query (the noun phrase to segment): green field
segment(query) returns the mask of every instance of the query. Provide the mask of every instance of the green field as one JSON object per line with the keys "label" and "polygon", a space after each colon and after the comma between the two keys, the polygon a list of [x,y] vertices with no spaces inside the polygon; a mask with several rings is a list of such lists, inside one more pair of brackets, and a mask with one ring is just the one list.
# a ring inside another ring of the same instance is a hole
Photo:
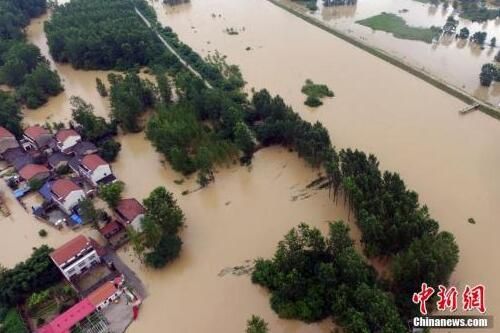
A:
{"label": "green field", "polygon": [[425,28],[419,27],[414,27],[407,25],[404,19],[397,15],[383,12],[381,14],[362,20],[357,21],[356,23],[369,27],[373,29],[387,32],[393,34],[394,37],[402,39],[424,41],[422,42],[431,43],[433,39],[439,35],[440,29],[436,27]]}

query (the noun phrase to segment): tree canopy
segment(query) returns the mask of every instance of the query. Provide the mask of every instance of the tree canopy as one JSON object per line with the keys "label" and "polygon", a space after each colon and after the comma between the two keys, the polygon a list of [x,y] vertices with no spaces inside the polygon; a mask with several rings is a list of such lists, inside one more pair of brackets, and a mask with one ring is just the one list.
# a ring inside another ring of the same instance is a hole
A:
{"label": "tree canopy", "polygon": [[158,187],[143,201],[146,211],[145,215],[142,221],[140,230],[130,230],[132,242],[137,253],[145,263],[145,264],[154,268],[162,268],[168,263],[177,258],[181,250],[182,242],[178,234],[184,223],[184,215],[177,203],[172,194],[163,187]]}
{"label": "tree canopy", "polygon": [[12,87],[16,88],[15,96],[19,102],[24,104],[29,108],[36,108],[46,103],[49,97],[58,95],[63,89],[60,79],[57,73],[51,70],[47,60],[41,54],[39,48],[26,42],[23,29],[29,22],[31,18],[38,16],[45,12],[47,7],[46,0],[0,0],[0,84],[6,84]]}

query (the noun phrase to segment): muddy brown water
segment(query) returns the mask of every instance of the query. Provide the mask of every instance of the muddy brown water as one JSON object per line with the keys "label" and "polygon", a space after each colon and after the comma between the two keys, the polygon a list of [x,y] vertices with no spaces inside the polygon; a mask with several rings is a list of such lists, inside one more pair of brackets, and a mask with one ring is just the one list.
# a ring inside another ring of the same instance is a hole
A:
{"label": "muddy brown water", "polygon": [[455,13],[451,6],[446,7],[441,4],[437,6],[412,0],[383,0],[377,1],[359,0],[356,5],[324,7],[322,1],[318,1],[319,8],[316,12],[312,13],[301,6],[289,0],[279,0],[285,4],[316,18],[328,26],[335,28],[372,46],[386,51],[419,69],[438,77],[455,86],[461,88],[471,94],[494,105],[499,106],[500,102],[500,84],[494,84],[489,88],[481,87],[479,83],[479,75],[481,67],[484,63],[494,62],[494,57],[499,51],[499,47],[490,47],[489,43],[492,37],[500,38],[500,19],[481,22],[474,22],[455,16],[459,21],[457,31],[466,26],[472,34],[478,31],[483,31],[487,33],[487,39],[484,48],[470,42],[458,39],[453,35],[442,35],[437,42],[430,44],[424,42],[399,39],[386,32],[376,31],[355,22],[380,14],[382,12],[392,13],[402,17],[408,25],[417,27],[444,26],[448,17]]}
{"label": "muddy brown water", "polygon": [[[279,93],[305,120],[322,122],[328,129],[337,147],[355,147],[377,154],[383,168],[399,171],[411,188],[415,189],[444,229],[454,233],[460,246],[461,259],[451,282],[461,287],[467,284],[484,283],[487,287],[488,314],[499,315],[500,305],[498,280],[500,265],[496,259],[500,190],[499,182],[500,156],[500,123],[480,113],[460,117],[457,112],[463,103],[404,72],[312,26],[263,0],[232,1],[228,0],[193,0],[191,4],[169,9],[155,1],[154,5],[161,21],[173,27],[182,40],[204,55],[216,49],[228,56],[228,62],[239,65],[250,89],[267,87],[272,93]],[[230,274],[231,267],[248,265],[247,261],[259,256],[269,257],[286,231],[303,221],[325,230],[327,221],[347,217],[344,207],[333,205],[326,192],[311,192],[311,197],[294,200],[317,174],[293,154],[278,148],[264,149],[257,154],[251,170],[237,166],[219,169],[215,183],[206,189],[183,196],[181,191],[197,189],[194,179],[188,179],[179,185],[173,181],[183,178],[161,162],[161,158],[140,133],[119,137],[123,147],[119,159],[114,165],[115,174],[127,184],[126,195],[143,199],[155,186],[164,185],[175,194],[186,215],[186,228],[182,236],[184,245],[181,257],[166,269],[159,271],[146,270],[125,248],[120,254],[142,277],[150,293],[143,306],[138,320],[130,328],[130,332],[153,332],[166,329],[176,332],[242,332],[250,314],[259,314],[270,323],[271,332],[329,332],[331,325],[329,321],[311,325],[279,319],[270,309],[267,292],[252,285],[248,276]],[[107,73],[74,71],[70,67],[56,65],[65,81],[66,93],[39,110],[26,113],[26,123],[42,121],[49,115],[60,120],[69,119],[68,96],[76,94],[90,101],[105,115],[109,109],[107,102],[99,97],[95,89],[95,77]],[[0,263],[9,266],[26,257],[34,245],[46,242],[37,236],[40,225],[12,201],[9,206],[17,210],[8,221],[0,217],[0,234],[9,251],[0,255]],[[305,107],[300,89],[306,78],[325,83],[335,92],[336,98],[326,100],[323,106],[314,110]],[[43,33],[35,20],[29,29],[29,39],[46,50]],[[57,245],[74,233],[50,231],[47,243]],[[230,36],[222,31],[227,27],[246,27],[238,36]],[[468,217],[474,217],[478,224],[467,224]],[[61,99],[59,106],[52,103],[57,99]],[[259,20],[249,13],[259,13]],[[354,239],[360,236],[353,230]]]}

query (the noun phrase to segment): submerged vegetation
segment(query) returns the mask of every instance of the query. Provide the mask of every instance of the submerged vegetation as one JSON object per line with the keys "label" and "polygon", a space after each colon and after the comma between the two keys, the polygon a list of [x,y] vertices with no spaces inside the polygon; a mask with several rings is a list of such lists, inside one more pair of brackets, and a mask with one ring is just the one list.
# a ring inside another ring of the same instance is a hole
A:
{"label": "submerged vegetation", "polygon": [[409,26],[402,17],[391,13],[381,12],[383,13],[355,22],[357,23],[371,28],[374,30],[378,30],[390,33],[396,38],[412,40],[417,40],[430,43],[440,34],[441,30],[439,27],[434,27],[426,28]]}
{"label": "submerged vegetation", "polygon": [[307,79],[301,91],[307,96],[307,98],[304,104],[311,107],[315,107],[319,106],[323,104],[321,99],[325,97],[333,97],[334,93],[324,84],[315,84],[311,79]]}
{"label": "submerged vegetation", "polygon": [[143,202],[146,210],[145,215],[140,224],[140,230],[130,229],[131,240],[134,248],[146,265],[155,268],[162,268],[169,262],[177,258],[181,250],[182,242],[178,234],[184,223],[184,215],[177,203],[172,194],[163,187],[157,187]]}
{"label": "submerged vegetation", "polygon": [[24,28],[28,25],[31,18],[38,17],[46,11],[47,5],[46,0],[17,1],[11,0],[0,0],[0,83],[15,88],[15,95],[16,101],[30,108],[36,108],[46,103],[49,97],[57,95],[63,90],[60,79],[57,73],[51,70],[48,61],[41,54],[39,48],[26,42]]}

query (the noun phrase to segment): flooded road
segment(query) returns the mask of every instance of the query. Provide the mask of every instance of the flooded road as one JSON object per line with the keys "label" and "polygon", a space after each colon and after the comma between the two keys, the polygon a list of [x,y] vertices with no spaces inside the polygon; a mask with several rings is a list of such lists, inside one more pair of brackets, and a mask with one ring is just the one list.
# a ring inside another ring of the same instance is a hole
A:
{"label": "flooded road", "polygon": [[[321,121],[328,129],[337,148],[354,147],[377,154],[383,168],[399,171],[411,188],[415,189],[443,228],[454,233],[461,249],[461,259],[451,282],[458,285],[484,283],[487,287],[488,314],[500,316],[500,265],[495,255],[500,249],[495,236],[499,234],[500,198],[500,123],[480,113],[460,117],[457,112],[465,104],[430,85],[316,28],[263,0],[193,0],[190,4],[166,10],[159,2],[154,2],[160,21],[173,27],[183,41],[202,54],[216,49],[228,56],[228,62],[239,65],[249,88],[266,88],[281,95],[308,121]],[[276,148],[262,150],[257,153],[251,170],[237,166],[219,170],[215,182],[206,189],[183,196],[181,191],[197,189],[194,177],[179,185],[173,181],[183,178],[161,162],[161,158],[141,133],[119,137],[123,149],[113,167],[117,177],[126,183],[126,195],[142,199],[155,187],[162,185],[174,193],[186,215],[186,228],[182,235],[184,245],[181,257],[166,269],[159,271],[146,270],[126,250],[119,253],[139,274],[150,291],[137,321],[129,328],[130,332],[152,332],[163,326],[176,333],[201,332],[242,332],[251,314],[261,315],[268,322],[272,333],[330,332],[331,324],[328,320],[312,325],[278,319],[269,306],[269,297],[264,290],[251,284],[249,277],[232,275],[226,268],[248,265],[247,261],[259,256],[271,257],[277,243],[290,228],[304,221],[325,230],[326,221],[346,217],[345,209],[332,204],[326,192],[313,192],[296,199],[308,183],[317,177],[317,171],[309,169],[295,154]],[[98,114],[105,115],[109,112],[108,102],[99,96],[95,88],[95,77],[107,72],[84,72],[57,65],[67,91],[39,110],[26,112],[25,123],[43,121],[49,114],[54,119],[69,119],[69,96],[78,95],[95,105]],[[8,224],[0,220],[1,241],[9,245],[10,253],[0,256],[0,263],[7,265],[15,263],[28,255],[32,246],[42,242],[38,236],[39,224],[21,211]],[[324,106],[313,110],[303,105],[305,97],[300,90],[306,78],[326,84],[336,93],[336,98],[325,100]],[[45,39],[38,20],[29,27],[29,38],[46,52]],[[61,243],[66,235],[58,236],[50,229],[48,242]],[[244,28],[239,35],[230,36],[223,31],[229,27]],[[477,224],[466,223],[473,216]]]}

